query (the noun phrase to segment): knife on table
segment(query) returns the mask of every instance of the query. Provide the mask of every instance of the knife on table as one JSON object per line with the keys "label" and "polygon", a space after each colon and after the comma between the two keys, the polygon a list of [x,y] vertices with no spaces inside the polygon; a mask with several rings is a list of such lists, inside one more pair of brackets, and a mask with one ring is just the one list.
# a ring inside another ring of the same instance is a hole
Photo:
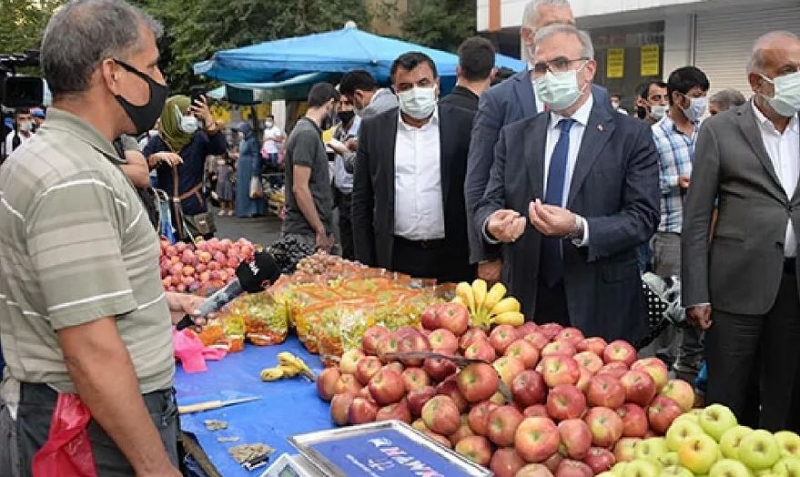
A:
{"label": "knife on table", "polygon": [[207,411],[244,403],[255,401],[261,399],[261,396],[250,396],[246,397],[226,400],[214,400],[202,402],[194,404],[179,406],[178,409],[179,414],[187,414]]}

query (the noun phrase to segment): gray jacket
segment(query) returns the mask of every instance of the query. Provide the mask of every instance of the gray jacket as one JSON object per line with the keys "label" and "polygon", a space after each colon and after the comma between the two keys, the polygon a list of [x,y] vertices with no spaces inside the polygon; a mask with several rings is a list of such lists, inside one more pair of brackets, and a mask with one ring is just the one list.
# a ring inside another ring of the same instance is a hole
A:
{"label": "gray jacket", "polygon": [[[684,208],[684,224],[682,236],[682,291],[684,307],[710,303],[713,309],[733,314],[763,315],[772,307],[778,293],[783,272],[786,225],[791,218],[796,236],[800,236],[800,188],[787,195],[782,186],[764,145],[753,106],[751,101],[704,121],[698,137],[691,181]],[[718,201],[718,219],[714,234],[709,243],[709,233],[714,207]]]}

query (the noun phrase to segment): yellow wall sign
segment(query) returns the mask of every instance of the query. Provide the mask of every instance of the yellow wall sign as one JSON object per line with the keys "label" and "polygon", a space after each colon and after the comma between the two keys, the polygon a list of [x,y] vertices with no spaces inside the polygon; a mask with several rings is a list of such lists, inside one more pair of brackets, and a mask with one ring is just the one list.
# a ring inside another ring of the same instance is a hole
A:
{"label": "yellow wall sign", "polygon": [[655,44],[641,46],[641,77],[654,76],[661,76],[660,65],[660,46]]}
{"label": "yellow wall sign", "polygon": [[607,78],[614,79],[624,78],[624,66],[625,48],[611,48],[607,50]]}

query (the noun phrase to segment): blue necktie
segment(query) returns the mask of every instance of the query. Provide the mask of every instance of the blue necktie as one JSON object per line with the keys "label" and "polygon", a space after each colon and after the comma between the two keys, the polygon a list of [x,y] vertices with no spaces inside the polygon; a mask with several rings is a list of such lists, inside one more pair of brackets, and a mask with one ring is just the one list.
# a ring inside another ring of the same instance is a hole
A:
{"label": "blue necktie", "polygon": [[[547,188],[543,203],[560,207],[564,207],[564,191],[567,178],[567,165],[569,153],[570,130],[576,120],[566,118],[559,121],[558,126],[560,130],[560,135],[550,160],[547,183]],[[541,274],[545,284],[548,288],[553,288],[563,277],[563,265],[561,245],[561,238],[544,237],[542,243]]]}

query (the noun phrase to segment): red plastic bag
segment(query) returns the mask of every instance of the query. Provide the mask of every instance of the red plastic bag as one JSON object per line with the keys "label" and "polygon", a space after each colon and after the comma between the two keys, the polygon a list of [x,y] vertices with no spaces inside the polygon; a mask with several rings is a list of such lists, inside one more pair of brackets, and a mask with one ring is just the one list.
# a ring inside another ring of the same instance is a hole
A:
{"label": "red plastic bag", "polygon": [[34,456],[32,466],[33,477],[98,477],[87,428],[91,416],[89,411],[76,394],[69,394],[59,393],[49,432],[48,440],[44,445]]}

